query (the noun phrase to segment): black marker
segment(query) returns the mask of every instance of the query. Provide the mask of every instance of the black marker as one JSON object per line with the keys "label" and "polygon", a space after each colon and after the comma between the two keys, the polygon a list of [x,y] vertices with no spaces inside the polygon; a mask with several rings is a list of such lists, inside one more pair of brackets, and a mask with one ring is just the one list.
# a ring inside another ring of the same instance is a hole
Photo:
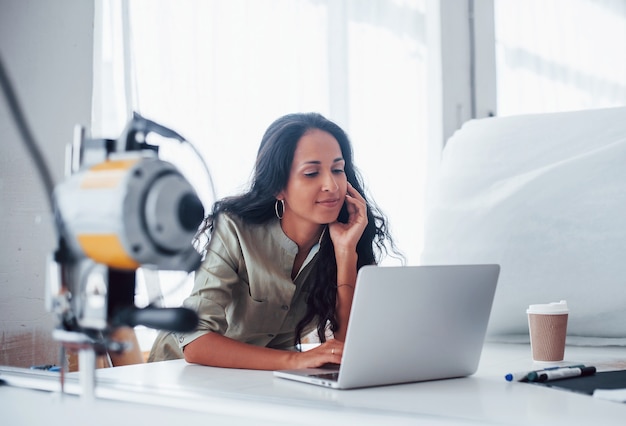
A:
{"label": "black marker", "polygon": [[549,371],[545,371],[539,374],[536,380],[538,382],[543,382],[567,378],[575,377],[579,377],[592,375],[596,373],[596,367],[590,366],[591,367],[572,368],[568,368]]}

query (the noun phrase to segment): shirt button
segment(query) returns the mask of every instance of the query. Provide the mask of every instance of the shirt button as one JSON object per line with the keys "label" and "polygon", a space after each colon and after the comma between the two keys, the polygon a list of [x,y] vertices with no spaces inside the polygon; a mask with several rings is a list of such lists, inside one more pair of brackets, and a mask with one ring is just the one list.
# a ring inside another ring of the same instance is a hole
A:
{"label": "shirt button", "polygon": [[289,306],[287,305],[283,305],[282,304],[281,309],[286,311],[289,310]]}

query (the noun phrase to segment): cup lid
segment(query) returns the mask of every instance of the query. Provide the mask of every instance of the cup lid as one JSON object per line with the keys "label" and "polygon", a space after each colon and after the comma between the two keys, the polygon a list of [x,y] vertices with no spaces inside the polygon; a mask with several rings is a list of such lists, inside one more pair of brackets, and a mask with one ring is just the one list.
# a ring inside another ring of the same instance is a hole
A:
{"label": "cup lid", "polygon": [[546,304],[531,304],[527,310],[527,313],[538,314],[561,314],[569,312],[566,300],[562,300],[559,302],[554,302]]}

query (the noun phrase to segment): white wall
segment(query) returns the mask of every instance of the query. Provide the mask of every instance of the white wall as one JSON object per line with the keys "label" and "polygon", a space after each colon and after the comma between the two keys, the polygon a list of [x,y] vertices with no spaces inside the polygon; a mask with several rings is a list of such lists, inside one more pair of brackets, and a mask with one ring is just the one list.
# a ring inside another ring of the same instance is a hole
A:
{"label": "white wall", "polygon": [[[71,142],[75,123],[89,125],[91,116],[93,21],[93,0],[0,0],[0,53],[35,139],[39,145],[57,183],[63,176],[65,143]],[[46,312],[44,306],[45,256],[56,247],[55,235],[46,194],[36,169],[10,116],[5,96],[0,94],[0,365],[29,366],[35,364],[58,363],[58,346],[51,338],[51,333],[57,318]]]}

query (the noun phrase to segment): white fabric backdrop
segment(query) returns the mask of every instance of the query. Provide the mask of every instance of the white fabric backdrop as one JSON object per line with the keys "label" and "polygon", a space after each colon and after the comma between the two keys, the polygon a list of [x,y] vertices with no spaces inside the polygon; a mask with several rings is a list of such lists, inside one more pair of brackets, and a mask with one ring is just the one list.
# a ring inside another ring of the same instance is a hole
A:
{"label": "white fabric backdrop", "polygon": [[527,338],[528,328],[525,310],[531,304],[567,301],[569,306],[568,341],[597,344],[626,344],[626,167],[626,107],[585,111],[484,119],[468,122],[449,141],[445,149],[436,194],[428,206],[423,263],[497,263],[501,265],[501,273],[489,327],[489,335],[493,340]]}

